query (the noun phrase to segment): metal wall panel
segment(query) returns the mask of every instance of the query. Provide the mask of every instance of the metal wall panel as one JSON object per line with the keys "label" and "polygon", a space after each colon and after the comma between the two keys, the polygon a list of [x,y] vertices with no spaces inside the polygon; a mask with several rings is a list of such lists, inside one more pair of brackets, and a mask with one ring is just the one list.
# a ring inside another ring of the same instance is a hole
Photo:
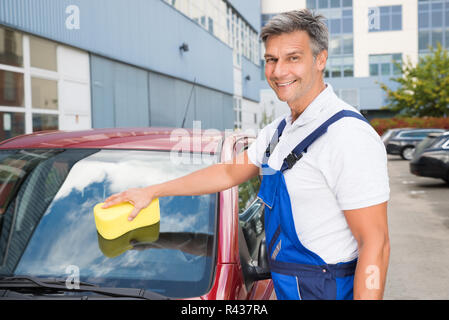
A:
{"label": "metal wall panel", "polygon": [[[246,58],[242,56],[242,96],[248,99],[258,102],[260,101],[260,68]],[[249,81],[247,78],[249,75]]]}
{"label": "metal wall panel", "polygon": [[[166,3],[160,0],[28,0],[0,0],[0,24],[47,38],[79,48],[101,56],[110,58],[190,82],[196,77],[198,84],[228,93],[233,94],[232,49],[195,23]],[[71,16],[65,11],[69,5],[76,5],[79,9],[80,24],[78,29],[67,29],[66,19]],[[183,53],[178,49],[183,42],[188,43],[189,51]]]}
{"label": "metal wall panel", "polygon": [[92,120],[94,128],[139,126],[168,127],[181,127],[185,116],[185,128],[193,128],[193,120],[200,121],[201,130],[213,128],[220,130],[233,128],[234,117],[232,105],[232,95],[213,90],[199,85],[141,69],[105,58],[91,55],[92,89]]}

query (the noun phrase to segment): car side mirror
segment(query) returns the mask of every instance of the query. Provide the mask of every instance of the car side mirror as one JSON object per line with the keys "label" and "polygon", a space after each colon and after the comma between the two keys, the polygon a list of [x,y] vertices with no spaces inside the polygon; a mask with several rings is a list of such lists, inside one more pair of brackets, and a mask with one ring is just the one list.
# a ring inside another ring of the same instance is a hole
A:
{"label": "car side mirror", "polygon": [[271,273],[269,267],[268,259],[267,256],[266,243],[265,239],[266,238],[262,239],[259,246],[258,259],[258,265],[256,266],[253,265],[249,266],[248,274],[249,273],[251,280],[256,281],[262,280],[271,279]]}

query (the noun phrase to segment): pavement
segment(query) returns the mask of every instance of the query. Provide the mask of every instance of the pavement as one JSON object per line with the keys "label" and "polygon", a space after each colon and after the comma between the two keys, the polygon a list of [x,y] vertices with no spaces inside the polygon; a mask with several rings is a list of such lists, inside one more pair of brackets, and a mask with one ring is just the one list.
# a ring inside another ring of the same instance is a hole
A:
{"label": "pavement", "polygon": [[411,299],[426,300],[431,300],[449,299],[449,185],[442,180],[430,178],[418,177],[409,172],[409,162],[395,156],[388,156],[388,166],[390,182],[390,200],[388,206],[388,218],[391,252],[384,299],[389,300],[407,300]]}

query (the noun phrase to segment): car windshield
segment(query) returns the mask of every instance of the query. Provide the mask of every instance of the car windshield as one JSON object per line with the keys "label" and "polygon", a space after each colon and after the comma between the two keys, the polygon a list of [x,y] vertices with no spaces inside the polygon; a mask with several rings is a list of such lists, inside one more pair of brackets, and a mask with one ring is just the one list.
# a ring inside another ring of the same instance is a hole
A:
{"label": "car windshield", "polygon": [[217,194],[198,196],[168,197],[160,198],[160,223],[131,231],[114,240],[103,239],[96,229],[93,211],[94,206],[112,194],[128,189],[151,185],[179,177],[206,166],[200,154],[190,154],[190,161],[175,161],[167,151],[109,150],[69,150],[30,150],[0,151],[0,274],[66,278],[79,276],[79,280],[107,287],[143,288],[171,297],[194,297],[207,293],[214,270],[214,253],[217,207]]}

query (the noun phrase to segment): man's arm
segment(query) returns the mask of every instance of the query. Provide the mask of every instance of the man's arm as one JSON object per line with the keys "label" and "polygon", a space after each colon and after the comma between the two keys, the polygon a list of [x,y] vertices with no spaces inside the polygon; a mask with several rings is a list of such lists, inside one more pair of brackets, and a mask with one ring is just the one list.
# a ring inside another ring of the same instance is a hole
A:
{"label": "man's arm", "polygon": [[103,208],[106,208],[122,202],[129,202],[134,205],[134,209],[129,216],[129,220],[134,219],[141,210],[147,207],[154,198],[169,196],[180,196],[209,194],[219,192],[240,184],[259,174],[259,168],[251,163],[248,159],[246,150],[230,162],[216,164],[194,172],[185,176],[159,184],[141,188],[130,189],[120,193],[113,195],[106,199]]}
{"label": "man's arm", "polygon": [[387,220],[387,201],[380,204],[364,208],[344,211],[345,216],[349,226],[354,236],[358,243],[359,256],[354,279],[354,299],[361,299],[365,300],[374,299],[382,299],[384,290],[389,260],[390,249]]}

